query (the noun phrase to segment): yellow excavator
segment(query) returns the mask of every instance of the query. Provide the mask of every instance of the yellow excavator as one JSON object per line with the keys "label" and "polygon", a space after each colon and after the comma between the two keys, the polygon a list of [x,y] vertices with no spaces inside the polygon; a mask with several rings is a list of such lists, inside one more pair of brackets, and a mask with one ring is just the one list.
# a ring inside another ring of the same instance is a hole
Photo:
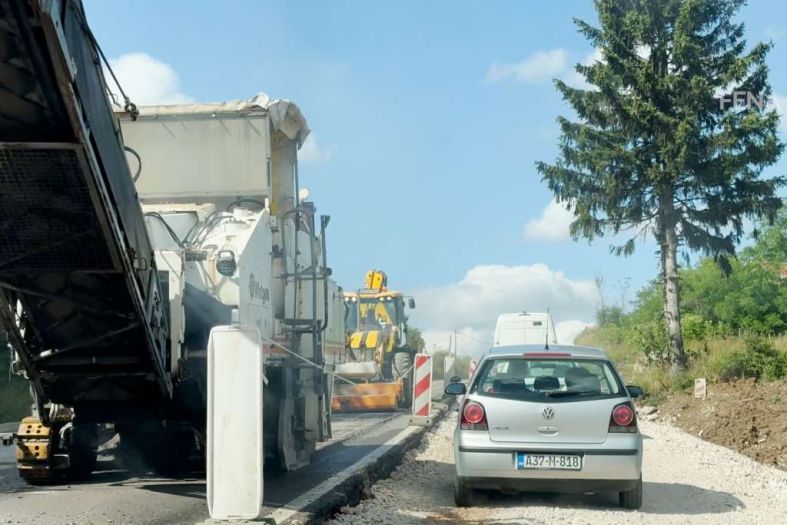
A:
{"label": "yellow excavator", "polygon": [[416,308],[414,299],[387,288],[387,275],[381,270],[371,270],[366,273],[363,289],[352,292],[344,292],[343,297],[346,308],[345,326],[346,336],[344,354],[337,359],[332,404],[332,412],[386,411],[410,407],[412,402],[413,358],[415,351],[407,345],[406,336],[407,330],[405,308]]}

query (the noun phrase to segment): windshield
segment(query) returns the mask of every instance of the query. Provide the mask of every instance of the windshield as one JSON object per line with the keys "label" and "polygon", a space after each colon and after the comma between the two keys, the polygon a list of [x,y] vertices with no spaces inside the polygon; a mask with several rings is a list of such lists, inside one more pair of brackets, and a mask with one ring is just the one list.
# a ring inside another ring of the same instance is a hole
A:
{"label": "windshield", "polygon": [[393,298],[389,297],[381,298],[363,298],[358,302],[347,302],[348,309],[345,322],[347,332],[377,330],[385,329],[386,327],[399,326],[402,321],[402,299],[398,297]]}
{"label": "windshield", "polygon": [[499,358],[486,361],[471,391],[487,396],[532,400],[581,399],[604,397],[614,397],[622,395],[623,387],[617,375],[607,360],[572,359],[547,359]]}

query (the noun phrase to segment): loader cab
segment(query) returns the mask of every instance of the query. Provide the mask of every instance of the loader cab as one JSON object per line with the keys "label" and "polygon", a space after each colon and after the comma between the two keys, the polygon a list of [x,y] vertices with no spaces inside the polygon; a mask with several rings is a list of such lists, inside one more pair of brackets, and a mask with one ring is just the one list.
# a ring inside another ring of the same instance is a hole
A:
{"label": "loader cab", "polygon": [[388,330],[394,327],[404,331],[406,322],[404,297],[397,292],[375,293],[366,293],[360,291],[346,293],[344,299],[347,308],[345,320],[346,332],[349,334],[374,330]]}

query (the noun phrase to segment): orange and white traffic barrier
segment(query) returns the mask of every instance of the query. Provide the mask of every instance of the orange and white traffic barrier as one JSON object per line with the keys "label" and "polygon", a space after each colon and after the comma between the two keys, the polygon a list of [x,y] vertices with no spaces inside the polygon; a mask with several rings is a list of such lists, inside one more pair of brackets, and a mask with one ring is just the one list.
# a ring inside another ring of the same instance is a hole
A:
{"label": "orange and white traffic barrier", "polygon": [[415,361],[412,408],[414,417],[429,417],[431,413],[432,387],[432,356],[427,354],[415,354]]}

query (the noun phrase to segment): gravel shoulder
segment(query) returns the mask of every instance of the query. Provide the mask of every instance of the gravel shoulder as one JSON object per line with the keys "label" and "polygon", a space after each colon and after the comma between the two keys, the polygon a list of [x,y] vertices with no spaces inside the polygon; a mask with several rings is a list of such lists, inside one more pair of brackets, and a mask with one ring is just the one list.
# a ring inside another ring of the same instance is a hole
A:
{"label": "gravel shoulder", "polygon": [[642,421],[641,426],[645,439],[643,508],[638,511],[624,511],[619,508],[615,494],[579,495],[524,494],[512,496],[484,492],[477,507],[458,509],[453,504],[453,482],[454,476],[452,435],[456,419],[455,414],[443,421],[427,436],[420,448],[410,452],[401,466],[387,479],[376,483],[371,490],[371,498],[352,508],[346,508],[331,521],[336,524],[384,523],[389,524],[455,523],[476,524],[617,523],[630,522],[648,524],[693,523],[787,523],[787,473],[759,463],[732,450],[704,441],[670,425],[658,422]]}

